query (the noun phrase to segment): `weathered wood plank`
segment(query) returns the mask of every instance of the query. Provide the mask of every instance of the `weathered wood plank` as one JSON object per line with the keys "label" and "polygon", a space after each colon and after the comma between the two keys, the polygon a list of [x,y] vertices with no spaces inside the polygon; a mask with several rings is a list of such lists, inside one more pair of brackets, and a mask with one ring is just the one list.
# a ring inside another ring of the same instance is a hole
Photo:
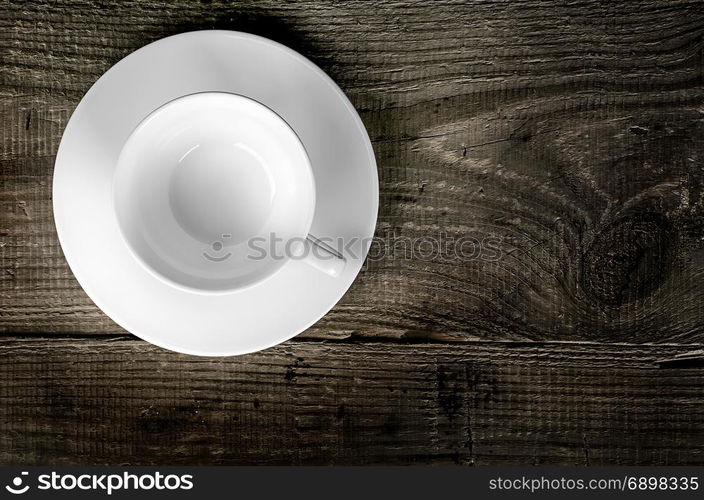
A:
{"label": "weathered wood plank", "polygon": [[[537,0],[472,2],[379,2],[310,0],[296,3],[265,2],[4,2],[0,28],[0,333],[121,333],[83,294],[64,262],[53,228],[50,199],[52,163],[62,130],[82,94],[113,63],[144,44],[167,35],[195,29],[223,28],[249,31],[278,40],[307,55],[336,79],[359,109],[372,138],[378,158],[381,192],[378,237],[394,249],[370,263],[345,298],[307,336],[463,339],[546,339],[643,342],[704,340],[703,176],[704,140],[704,2],[680,0],[563,3]],[[499,241],[500,259],[468,259],[404,257],[405,241],[444,237]]]}
{"label": "weathered wood plank", "polygon": [[478,343],[453,345],[295,341],[254,355],[227,359],[210,359],[177,355],[125,337],[110,343],[103,339],[18,339],[0,340],[0,464],[358,464],[383,463],[536,464],[704,464],[704,433],[702,347],[615,345],[609,347],[574,343]]}

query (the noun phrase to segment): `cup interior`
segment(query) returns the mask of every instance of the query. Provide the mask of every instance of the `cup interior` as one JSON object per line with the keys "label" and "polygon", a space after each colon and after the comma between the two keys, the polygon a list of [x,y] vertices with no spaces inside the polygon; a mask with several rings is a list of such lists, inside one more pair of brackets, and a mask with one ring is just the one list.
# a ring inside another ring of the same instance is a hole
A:
{"label": "cup interior", "polygon": [[113,184],[116,217],[125,240],[135,257],[157,276],[173,285],[194,291],[216,293],[236,290],[260,282],[275,273],[286,261],[286,257],[268,252],[273,237],[282,241],[305,237],[310,227],[315,205],[315,188],[310,163],[304,147],[295,133],[281,117],[264,105],[243,96],[218,92],[207,92],[181,97],[162,106],[145,118],[128,138],[120,154]]}

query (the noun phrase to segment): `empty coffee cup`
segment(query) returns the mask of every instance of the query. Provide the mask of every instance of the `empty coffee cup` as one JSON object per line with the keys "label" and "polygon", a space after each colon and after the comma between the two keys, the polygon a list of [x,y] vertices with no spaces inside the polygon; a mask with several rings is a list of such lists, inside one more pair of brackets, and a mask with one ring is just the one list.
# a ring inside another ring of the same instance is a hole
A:
{"label": "empty coffee cup", "polygon": [[285,121],[271,109],[249,98],[221,92],[205,92],[179,98],[164,105],[146,117],[130,135],[120,154],[113,184],[115,210],[119,227],[133,255],[158,277],[171,285],[202,293],[220,293],[233,291],[256,284],[270,277],[290,259],[300,259],[332,277],[339,276],[345,265],[345,258],[309,232],[314,213],[316,196],[313,172],[303,144]]}

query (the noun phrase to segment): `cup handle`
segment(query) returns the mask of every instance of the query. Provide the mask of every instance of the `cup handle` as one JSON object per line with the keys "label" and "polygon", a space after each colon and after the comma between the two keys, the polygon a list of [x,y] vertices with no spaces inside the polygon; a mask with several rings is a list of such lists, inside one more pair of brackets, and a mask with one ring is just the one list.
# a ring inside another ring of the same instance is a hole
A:
{"label": "cup handle", "polygon": [[332,277],[337,277],[341,275],[346,265],[346,260],[344,256],[320,239],[311,234],[308,234],[305,241],[305,247],[301,246],[299,250],[305,262],[318,270]]}

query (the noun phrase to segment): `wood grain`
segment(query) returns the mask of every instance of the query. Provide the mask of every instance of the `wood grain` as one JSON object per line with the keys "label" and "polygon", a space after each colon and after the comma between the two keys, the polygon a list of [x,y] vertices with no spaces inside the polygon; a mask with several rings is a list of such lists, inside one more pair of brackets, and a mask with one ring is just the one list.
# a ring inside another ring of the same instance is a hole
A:
{"label": "wood grain", "polygon": [[[0,1],[0,442],[0,464],[313,464],[434,463],[481,464],[704,464],[702,406],[704,319],[704,4],[703,0],[602,1],[558,2],[545,0],[397,1],[195,1]],[[52,168],[62,131],[83,94],[105,70],[138,47],[173,33],[212,28],[247,31],[277,40],[309,57],[337,81],[359,111],[371,137],[379,164],[380,210],[374,254],[347,295],[326,317],[296,340],[258,354],[232,359],[210,359],[175,355],[131,338],[93,305],[72,276],[56,239],[51,210]],[[481,252],[457,258],[452,249],[457,241],[481,241]]]}
{"label": "wood grain", "polygon": [[491,343],[409,346],[392,343],[296,342],[240,358],[212,359],[176,355],[138,341],[19,339],[0,341],[0,463],[45,464],[406,464],[437,463],[460,464],[704,464],[703,376],[701,351],[688,358],[683,347],[664,346]]}
{"label": "wood grain", "polygon": [[[240,29],[279,40],[313,59],[341,85],[359,110],[373,140],[378,159],[381,191],[377,249],[383,256],[369,262],[350,292],[326,318],[304,335],[320,337],[466,339],[534,339],[646,342],[673,341],[699,342],[704,340],[702,194],[704,59],[703,55],[704,6],[701,1],[603,2],[494,1],[482,2],[329,2],[314,0],[292,3],[266,2],[4,2],[0,34],[0,94],[2,186],[0,190],[0,333],[122,333],[82,292],[65,264],[53,228],[50,201],[52,163],[63,128],[83,93],[106,69],[133,50],[163,36],[195,29]],[[499,259],[471,256],[456,260],[449,249],[436,250],[434,258],[421,258],[421,247],[428,238],[493,240]],[[415,241],[414,253],[404,247]]]}

